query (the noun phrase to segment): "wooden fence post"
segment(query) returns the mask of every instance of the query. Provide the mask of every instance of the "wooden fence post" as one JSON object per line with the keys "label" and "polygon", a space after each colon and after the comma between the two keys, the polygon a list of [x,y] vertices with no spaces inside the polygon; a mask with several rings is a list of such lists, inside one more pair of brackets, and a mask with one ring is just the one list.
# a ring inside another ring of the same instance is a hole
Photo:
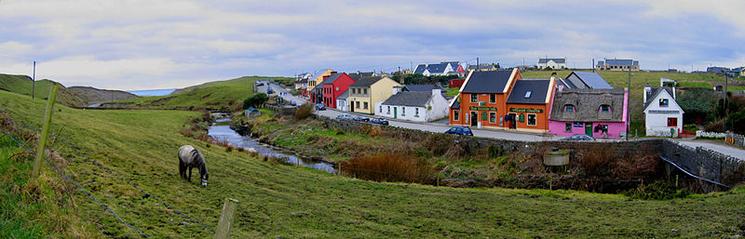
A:
{"label": "wooden fence post", "polygon": [[41,136],[39,139],[35,160],[33,166],[32,176],[32,180],[38,177],[41,163],[45,155],[45,148],[51,125],[53,111],[53,107],[55,103],[58,89],[58,85],[53,84],[49,94],[45,114]]}
{"label": "wooden fence post", "polygon": [[230,238],[230,233],[234,216],[235,211],[237,207],[239,201],[235,199],[226,198],[222,211],[218,224],[215,235],[214,239],[225,239]]}

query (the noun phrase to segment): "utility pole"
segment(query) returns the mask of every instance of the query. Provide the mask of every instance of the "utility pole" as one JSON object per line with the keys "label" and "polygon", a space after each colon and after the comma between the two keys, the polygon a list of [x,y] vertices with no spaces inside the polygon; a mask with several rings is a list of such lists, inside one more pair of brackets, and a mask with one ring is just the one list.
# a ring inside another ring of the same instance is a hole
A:
{"label": "utility pole", "polygon": [[478,56],[476,59],[476,64],[477,62],[476,67],[476,71],[480,71],[480,61]]}
{"label": "utility pole", "polygon": [[726,72],[725,75],[725,84],[723,93],[724,99],[724,105],[725,123],[725,130],[729,130],[731,129],[727,127],[728,109],[728,99],[727,95],[728,91],[728,86],[729,72]]}
{"label": "utility pole", "polygon": [[32,100],[35,99],[35,75],[36,61],[33,61],[32,79],[32,93],[31,91]]}
{"label": "utility pole", "polygon": [[[627,112],[626,136],[626,141],[630,140],[629,139],[629,130],[631,122],[631,115],[630,117],[631,111],[627,110],[628,114]],[[630,97],[631,91],[631,86],[630,88],[631,82],[631,69],[629,66],[628,72],[627,85],[627,90]]]}

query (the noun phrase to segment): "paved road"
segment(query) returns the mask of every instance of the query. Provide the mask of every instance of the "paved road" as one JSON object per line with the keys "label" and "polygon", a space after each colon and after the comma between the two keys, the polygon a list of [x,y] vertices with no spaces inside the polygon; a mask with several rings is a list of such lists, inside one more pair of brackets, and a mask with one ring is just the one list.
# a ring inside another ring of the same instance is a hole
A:
{"label": "paved road", "polygon": [[681,144],[692,147],[701,147],[719,152],[723,154],[731,156],[737,158],[741,160],[745,160],[745,150],[741,149],[712,142],[703,141],[683,140],[678,140]]}
{"label": "paved road", "polygon": [[264,83],[264,85],[257,87],[256,91],[262,93],[267,93],[269,86],[273,90],[276,95],[281,97],[287,102],[292,102],[298,105],[302,105],[308,101],[304,98],[299,96],[295,96],[291,94],[288,90],[281,86],[273,82],[267,81],[257,81],[257,83]]}

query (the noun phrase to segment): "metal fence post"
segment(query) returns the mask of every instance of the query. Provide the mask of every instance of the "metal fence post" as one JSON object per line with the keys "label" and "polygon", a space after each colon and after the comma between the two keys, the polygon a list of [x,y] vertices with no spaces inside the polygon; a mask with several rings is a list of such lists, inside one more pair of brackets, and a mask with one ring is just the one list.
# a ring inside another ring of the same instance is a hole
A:
{"label": "metal fence post", "polygon": [[225,239],[230,238],[230,233],[234,216],[235,211],[237,207],[239,201],[235,199],[226,198],[222,211],[218,224],[215,235],[214,239]]}
{"label": "metal fence post", "polygon": [[52,118],[53,110],[53,106],[55,103],[58,89],[58,85],[53,84],[49,94],[45,114],[41,136],[39,139],[35,160],[33,166],[32,175],[32,179],[38,178],[41,162],[45,155],[45,150],[46,144],[50,129]]}

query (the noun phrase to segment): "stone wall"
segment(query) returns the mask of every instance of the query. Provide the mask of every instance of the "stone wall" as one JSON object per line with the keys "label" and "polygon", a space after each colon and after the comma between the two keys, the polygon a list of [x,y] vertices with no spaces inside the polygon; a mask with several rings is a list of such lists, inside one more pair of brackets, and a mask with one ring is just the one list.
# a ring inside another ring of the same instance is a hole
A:
{"label": "stone wall", "polygon": [[[412,140],[423,140],[434,134],[440,135],[457,143],[465,145],[470,148],[481,149],[493,147],[499,148],[500,152],[540,156],[546,150],[553,148],[570,150],[570,161],[575,163],[582,160],[584,156],[598,151],[607,153],[607,157],[616,160],[627,160],[639,155],[660,156],[667,158],[694,174],[722,184],[729,185],[745,182],[745,162],[704,148],[694,148],[681,145],[670,139],[648,139],[629,141],[605,142],[583,142],[561,141],[527,142],[510,140],[455,136],[402,128],[388,127],[381,127],[385,134],[389,136]],[[323,121],[326,127],[355,132],[366,132],[371,125],[354,122],[342,122],[317,116],[318,120]]]}

